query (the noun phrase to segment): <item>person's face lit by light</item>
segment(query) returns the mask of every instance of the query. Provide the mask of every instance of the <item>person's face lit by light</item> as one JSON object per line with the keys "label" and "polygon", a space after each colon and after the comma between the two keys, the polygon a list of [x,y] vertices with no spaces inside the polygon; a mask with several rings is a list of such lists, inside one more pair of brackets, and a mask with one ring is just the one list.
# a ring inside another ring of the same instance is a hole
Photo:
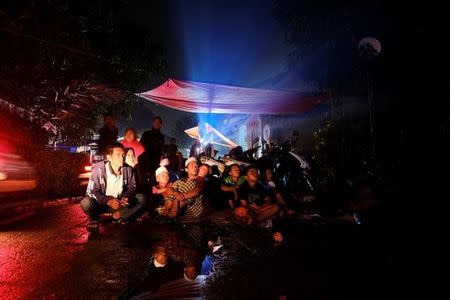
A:
{"label": "person's face lit by light", "polygon": [[130,149],[131,150],[128,150],[125,156],[125,163],[129,165],[130,166],[134,167],[136,164],[136,159],[134,151]]}
{"label": "person's face lit by light", "polygon": [[136,140],[136,136],[134,132],[132,131],[134,130],[128,130],[125,134],[124,138],[125,138],[126,141],[131,142],[135,140]]}
{"label": "person's face lit by light", "polygon": [[122,167],[124,162],[124,150],[121,148],[119,147],[115,147],[117,148],[114,148],[112,153],[111,154],[107,154],[107,159],[111,164],[114,167]]}
{"label": "person's face lit by light", "polygon": [[208,166],[204,165],[203,165],[199,167],[198,176],[200,177],[204,177],[209,174],[209,170]]}
{"label": "person's face lit by light", "polygon": [[248,181],[253,182],[257,182],[259,179],[259,171],[257,169],[253,169],[253,168],[249,170],[248,171],[246,175]]}
{"label": "person's face lit by light", "polygon": [[157,175],[159,176],[156,177],[156,181],[161,184],[164,185],[166,185],[169,181],[169,174],[167,172],[163,172]]}
{"label": "person's face lit by light", "polygon": [[195,177],[198,173],[198,168],[199,170],[198,163],[194,161],[192,161],[192,163],[191,161],[187,167],[187,171],[189,175],[194,175]]}
{"label": "person's face lit by light", "polygon": [[239,177],[241,173],[240,170],[239,166],[235,165],[231,167],[230,172],[229,171],[230,176],[235,177]]}

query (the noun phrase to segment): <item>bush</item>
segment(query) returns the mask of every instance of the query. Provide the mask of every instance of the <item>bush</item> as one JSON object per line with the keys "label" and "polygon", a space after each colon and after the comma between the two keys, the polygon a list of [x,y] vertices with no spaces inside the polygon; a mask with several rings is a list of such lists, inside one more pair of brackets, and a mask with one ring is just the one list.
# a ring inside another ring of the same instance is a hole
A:
{"label": "bush", "polygon": [[83,167],[87,161],[85,154],[79,153],[71,153],[64,151],[56,151],[49,149],[43,149],[36,153],[34,157],[34,165],[38,179],[38,185],[33,192],[34,196],[50,198],[76,196],[81,195],[84,191],[84,189],[80,187],[80,179],[78,179],[79,174],[83,171]]}

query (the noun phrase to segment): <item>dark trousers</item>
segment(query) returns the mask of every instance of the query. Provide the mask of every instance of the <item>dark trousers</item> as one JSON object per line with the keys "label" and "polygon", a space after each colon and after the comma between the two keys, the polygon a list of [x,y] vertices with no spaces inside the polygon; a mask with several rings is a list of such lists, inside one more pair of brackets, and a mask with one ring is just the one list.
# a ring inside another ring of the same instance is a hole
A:
{"label": "dark trousers", "polygon": [[[106,205],[102,205],[97,202],[96,199],[87,196],[82,199],[80,203],[81,209],[85,212],[88,217],[90,221],[97,221],[100,214],[108,212],[112,213],[116,211]],[[122,219],[127,220],[134,216],[143,209],[146,203],[146,199],[145,195],[141,194],[136,194],[135,199],[131,199],[129,206],[119,208],[118,210],[120,213]]]}

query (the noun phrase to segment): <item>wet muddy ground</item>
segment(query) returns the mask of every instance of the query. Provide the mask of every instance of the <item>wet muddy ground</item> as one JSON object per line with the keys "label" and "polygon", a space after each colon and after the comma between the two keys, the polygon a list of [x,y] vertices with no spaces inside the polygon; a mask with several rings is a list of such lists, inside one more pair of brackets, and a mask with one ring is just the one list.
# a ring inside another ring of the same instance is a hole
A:
{"label": "wet muddy ground", "polygon": [[[201,264],[207,253],[208,240],[215,240],[219,235],[224,245],[221,256],[215,260],[211,275],[207,276],[201,292],[204,297],[211,299],[308,299],[386,299],[396,272],[396,255],[389,230],[352,225],[330,225],[301,223],[294,218],[275,222],[273,229],[242,229],[233,224],[225,212],[216,213],[207,220],[199,224],[166,224],[155,220],[125,225],[106,223],[101,225],[98,232],[88,233],[85,228],[86,220],[78,205],[72,204],[41,209],[29,219],[0,230],[0,299],[110,299],[119,296],[141,273],[155,246],[163,246],[174,259]],[[273,232],[282,232],[284,242],[276,243],[273,238]],[[168,299],[178,297],[173,294]]]}

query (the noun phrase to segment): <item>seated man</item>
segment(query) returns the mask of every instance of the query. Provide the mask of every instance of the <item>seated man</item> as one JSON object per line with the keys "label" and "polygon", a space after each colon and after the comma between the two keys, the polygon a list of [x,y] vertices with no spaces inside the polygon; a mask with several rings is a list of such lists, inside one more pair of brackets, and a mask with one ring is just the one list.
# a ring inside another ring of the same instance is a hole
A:
{"label": "seated man", "polygon": [[273,172],[271,168],[265,168],[264,171],[263,176],[263,180],[262,178],[261,183],[264,187],[269,193],[271,197],[275,199],[277,204],[279,205],[282,211],[288,215],[292,215],[295,214],[295,211],[291,209],[287,206],[287,204],[277,187],[273,177]]}
{"label": "seated man", "polygon": [[229,171],[229,176],[225,177],[221,186],[221,190],[225,192],[225,197],[227,201],[229,206],[233,209],[240,205],[237,193],[237,191],[240,185],[246,181],[242,175],[241,177],[241,172],[240,168],[238,164],[231,164]]}
{"label": "seated man", "polygon": [[255,221],[260,222],[268,219],[277,215],[279,211],[279,206],[276,204],[271,204],[270,196],[266,190],[259,182],[259,173],[258,169],[254,166],[248,166],[244,171],[246,181],[241,185],[238,191],[238,196],[240,200],[241,206],[250,209],[250,214]]}
{"label": "seated man", "polygon": [[97,223],[99,216],[102,212],[108,212],[113,213],[113,218],[123,223],[136,214],[145,204],[145,196],[141,194],[136,194],[136,183],[133,168],[124,165],[124,149],[122,144],[117,143],[107,146],[107,161],[103,161],[93,165],[91,177],[88,184],[87,191],[87,195],[80,203],[81,208],[87,215],[89,219],[88,229],[93,229],[98,227]]}
{"label": "seated man", "polygon": [[185,165],[187,173],[187,177],[178,180],[171,185],[172,186],[165,189],[168,195],[164,200],[169,202],[167,205],[171,207],[169,216],[174,218],[180,213],[182,213],[185,220],[192,219],[197,219],[203,216],[206,212],[203,196],[201,192],[203,185],[197,181],[198,171],[199,170],[198,163],[195,157],[191,157],[185,161]]}
{"label": "seated man", "polygon": [[199,172],[198,172],[196,189],[201,190],[204,198],[204,203],[208,210],[212,210],[215,205],[214,200],[220,198],[220,180],[216,177],[211,174],[211,166],[207,164],[201,164],[199,168]]}

